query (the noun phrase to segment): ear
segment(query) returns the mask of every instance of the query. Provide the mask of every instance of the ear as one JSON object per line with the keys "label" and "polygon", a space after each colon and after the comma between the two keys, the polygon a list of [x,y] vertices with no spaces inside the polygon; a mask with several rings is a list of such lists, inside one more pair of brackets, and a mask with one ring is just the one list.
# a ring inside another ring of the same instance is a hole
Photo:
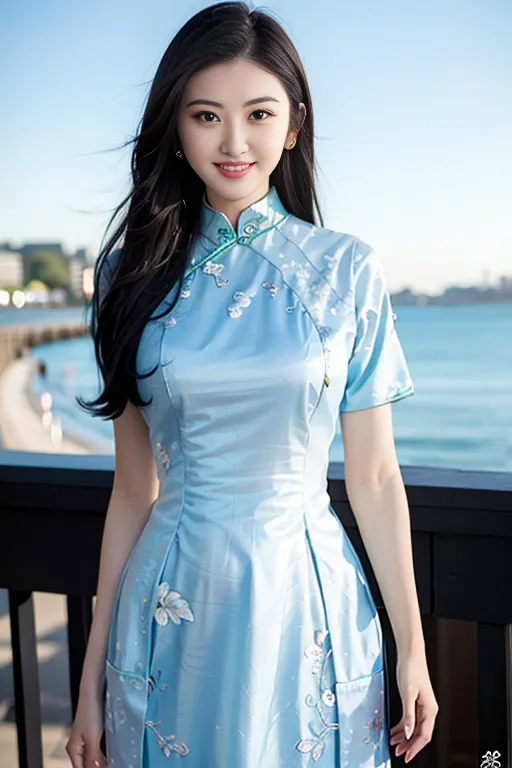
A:
{"label": "ear", "polygon": [[299,106],[300,111],[302,115],[302,117],[298,131],[301,128],[304,122],[307,112],[305,105],[301,102]]}
{"label": "ear", "polygon": [[299,106],[299,110],[301,114],[300,124],[297,130],[288,133],[286,140],[286,148],[289,149],[289,144],[297,139],[297,136],[304,122],[306,115],[306,109],[305,105],[301,102]]}

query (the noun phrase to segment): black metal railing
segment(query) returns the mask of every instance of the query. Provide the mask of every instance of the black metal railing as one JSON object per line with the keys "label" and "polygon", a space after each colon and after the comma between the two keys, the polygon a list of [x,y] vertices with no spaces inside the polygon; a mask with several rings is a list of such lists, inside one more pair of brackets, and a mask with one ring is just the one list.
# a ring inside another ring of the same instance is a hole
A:
{"label": "black metal railing", "polygon": [[[411,467],[402,467],[410,509],[415,571],[430,672],[440,709],[432,742],[414,760],[415,768],[446,768],[459,767],[510,768],[512,720],[511,714],[512,536],[512,474]],[[69,672],[72,715],[76,710],[81,670],[92,617],[92,600],[96,590],[103,525],[113,480],[113,457],[52,455],[0,451],[0,587],[8,590],[11,627],[15,706],[20,768],[42,768],[41,716],[33,600],[33,592],[47,592],[67,596]],[[347,500],[343,464],[332,463],[328,475],[332,505],[347,530],[368,575],[385,636],[389,725],[395,725],[403,713],[395,679],[396,649],[387,614]],[[393,765],[403,765],[403,758],[392,759]]]}

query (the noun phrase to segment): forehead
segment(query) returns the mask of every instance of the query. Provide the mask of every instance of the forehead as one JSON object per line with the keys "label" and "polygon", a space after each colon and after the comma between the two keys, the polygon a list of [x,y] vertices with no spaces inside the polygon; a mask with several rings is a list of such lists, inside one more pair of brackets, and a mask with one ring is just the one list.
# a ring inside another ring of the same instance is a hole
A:
{"label": "forehead", "polygon": [[278,78],[274,74],[247,60],[241,60],[230,62],[225,62],[214,65],[195,74],[189,78],[184,92],[183,101],[203,97],[218,101],[227,106],[238,106],[247,99],[265,96],[272,96],[282,103],[286,97],[286,93]]}

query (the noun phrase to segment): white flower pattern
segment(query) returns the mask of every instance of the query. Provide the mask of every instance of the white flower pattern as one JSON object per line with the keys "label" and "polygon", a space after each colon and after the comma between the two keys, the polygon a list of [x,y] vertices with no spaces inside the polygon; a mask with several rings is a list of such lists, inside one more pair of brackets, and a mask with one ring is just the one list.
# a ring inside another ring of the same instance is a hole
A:
{"label": "white flower pattern", "polygon": [[271,297],[275,297],[278,291],[278,287],[275,285],[266,281],[265,280],[262,284],[263,289],[268,289],[271,296]]}
{"label": "white flower pattern", "polygon": [[174,752],[182,756],[187,756],[190,751],[186,744],[182,743],[175,743],[176,737],[174,733],[164,737],[158,730],[156,726],[161,725],[163,720],[157,721],[145,721],[145,724],[155,735],[159,746],[162,750],[166,758],[170,757]]}
{"label": "white flower pattern", "polygon": [[230,281],[228,278],[221,278],[220,275],[224,268],[224,264],[219,263],[212,261],[208,261],[203,267],[203,273],[208,275],[212,275],[215,279],[216,285],[220,287]]}
{"label": "white flower pattern", "polygon": [[233,294],[233,299],[236,302],[228,307],[228,313],[231,318],[239,318],[242,314],[242,309],[248,307],[251,302],[251,297],[242,291],[238,291]]}
{"label": "white flower pattern", "polygon": [[179,592],[171,590],[168,583],[162,582],[158,588],[158,593],[157,597],[158,601],[155,611],[155,619],[160,626],[166,626],[170,620],[174,623],[179,625],[183,619],[189,622],[194,622],[193,613],[187,601]]}
{"label": "white flower pattern", "polygon": [[381,740],[383,729],[383,718],[381,713],[377,708],[373,714],[372,719],[365,724],[366,734],[363,740],[366,745],[372,743],[378,745]]}
{"label": "white flower pattern", "polygon": [[[314,676],[318,678],[318,693],[316,697],[310,694],[306,698],[306,704],[315,709],[320,722],[319,731],[315,736],[301,739],[295,746],[297,750],[310,756],[314,763],[320,760],[330,734],[339,729],[338,720],[329,720],[324,711],[324,705],[328,707],[329,711],[336,705],[336,695],[329,687],[324,685],[324,680],[327,669],[327,663],[332,653],[332,648],[326,651],[324,643],[328,634],[328,630],[316,630],[314,634],[315,642],[304,650],[304,655],[308,658],[314,660],[311,671]],[[314,734],[314,724],[309,725]]]}
{"label": "white flower pattern", "polygon": [[164,471],[167,472],[170,467],[170,458],[168,453],[165,447],[162,442],[158,441],[155,446],[160,458]]}

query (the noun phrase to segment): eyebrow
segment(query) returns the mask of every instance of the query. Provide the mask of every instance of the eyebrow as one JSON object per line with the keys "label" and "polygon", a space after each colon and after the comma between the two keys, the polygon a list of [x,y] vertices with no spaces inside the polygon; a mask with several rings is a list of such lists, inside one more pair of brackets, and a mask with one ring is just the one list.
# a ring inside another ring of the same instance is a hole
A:
{"label": "eyebrow", "polygon": [[[215,101],[203,99],[197,99],[187,103],[186,107],[197,105],[208,105],[220,108],[225,107],[220,103]],[[278,103],[280,102],[276,98],[269,96],[265,96],[252,99],[244,103],[243,106],[244,107],[263,102],[272,101]]]}

